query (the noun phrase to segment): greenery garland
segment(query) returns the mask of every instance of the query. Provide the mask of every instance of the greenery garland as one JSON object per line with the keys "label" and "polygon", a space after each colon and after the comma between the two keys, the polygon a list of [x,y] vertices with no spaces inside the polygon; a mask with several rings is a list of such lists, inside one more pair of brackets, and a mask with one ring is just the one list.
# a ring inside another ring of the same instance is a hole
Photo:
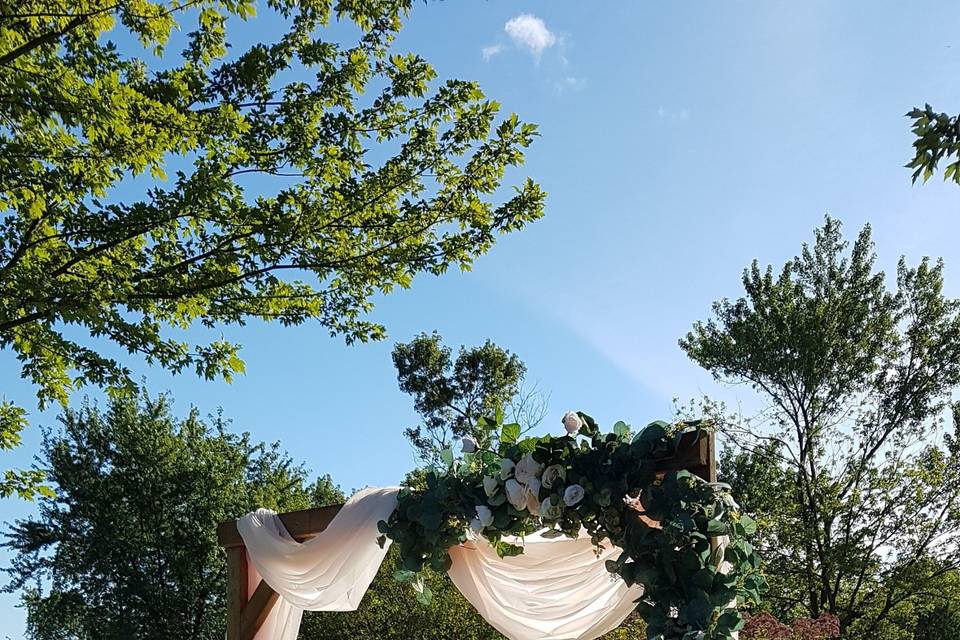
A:
{"label": "greenery garland", "polygon": [[[389,538],[399,546],[403,567],[395,578],[413,583],[421,600],[430,600],[419,573],[427,565],[441,572],[450,568],[449,548],[467,541],[472,533],[484,536],[501,556],[521,554],[523,536],[547,528],[546,536],[577,537],[583,527],[599,550],[603,544],[613,544],[624,550],[617,560],[607,561],[607,569],[631,585],[641,583],[645,591],[636,604],[652,640],[732,640],[745,623],[738,608],[744,604],[758,605],[767,585],[759,570],[759,559],[748,539],[757,526],[749,516],[741,514],[726,485],[711,484],[684,470],[657,476],[657,462],[673,456],[683,432],[710,427],[698,422],[653,422],[633,437],[628,424],[617,422],[612,433],[603,434],[588,414],[570,412],[563,418],[566,435],[520,439],[522,429],[516,424],[502,424],[502,414],[483,420],[481,431],[497,434],[487,443],[464,437],[462,458],[455,458],[451,449],[443,452],[445,467],[428,469],[422,483],[400,490],[398,506],[388,521],[380,521],[381,545]],[[729,541],[721,548],[718,538],[725,536]]]}

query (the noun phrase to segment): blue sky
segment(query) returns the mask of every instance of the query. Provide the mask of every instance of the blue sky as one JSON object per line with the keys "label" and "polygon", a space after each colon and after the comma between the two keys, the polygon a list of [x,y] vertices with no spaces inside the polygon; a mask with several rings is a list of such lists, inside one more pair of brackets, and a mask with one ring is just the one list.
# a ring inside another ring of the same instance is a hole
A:
{"label": "blue sky", "polygon": [[[843,221],[851,237],[866,221],[873,225],[881,265],[890,275],[901,253],[913,262],[926,255],[945,258],[948,294],[960,297],[960,187],[937,180],[914,187],[904,166],[912,154],[907,110],[926,101],[943,110],[960,110],[960,6],[950,2],[914,3],[814,0],[799,2],[517,2],[449,1],[416,4],[397,46],[421,54],[435,65],[441,78],[474,79],[508,111],[539,124],[542,136],[530,151],[525,169],[549,194],[545,218],[521,233],[506,237],[468,273],[418,279],[412,289],[383,299],[373,315],[390,329],[386,343],[348,346],[316,325],[290,329],[256,323],[222,332],[242,344],[248,373],[231,384],[176,377],[132,363],[152,391],[171,390],[181,414],[194,404],[206,413],[222,407],[238,429],[281,444],[316,473],[329,473],[346,489],[396,483],[416,462],[401,433],[417,421],[409,399],[398,390],[389,354],[393,342],[437,329],[450,344],[478,344],[489,338],[522,356],[531,379],[552,395],[546,427],[558,429],[565,409],[585,410],[607,425],[620,418],[637,425],[672,414],[673,400],[706,393],[749,405],[752,394],[745,388],[721,388],[683,356],[676,343],[695,320],[707,318],[712,300],[740,294],[739,272],[754,258],[778,265],[795,254],[827,212]],[[32,407],[35,401],[10,352],[0,355],[0,388],[5,397]],[[0,636],[21,637],[24,619],[14,596],[0,596]],[[37,450],[38,430],[32,428],[21,451],[4,457],[5,466],[25,465]],[[31,513],[29,503],[0,500],[0,518],[6,521]],[[54,414],[33,413],[35,423],[54,426]],[[255,22],[245,28],[247,37],[268,27]]]}

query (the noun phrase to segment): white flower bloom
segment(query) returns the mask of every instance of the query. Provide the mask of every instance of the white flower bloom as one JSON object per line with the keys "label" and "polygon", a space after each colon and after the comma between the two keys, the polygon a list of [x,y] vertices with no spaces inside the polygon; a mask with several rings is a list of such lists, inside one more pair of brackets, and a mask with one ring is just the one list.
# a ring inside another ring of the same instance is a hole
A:
{"label": "white flower bloom", "polygon": [[515,476],[517,480],[523,484],[529,485],[531,480],[539,478],[543,471],[544,465],[536,461],[531,454],[527,453],[517,464],[515,470]]}
{"label": "white flower bloom", "polygon": [[551,502],[551,497],[547,497],[542,502],[540,508],[540,514],[543,519],[552,520],[558,520],[562,515],[563,510],[561,505],[559,503],[555,505]]}
{"label": "white flower bloom", "polygon": [[525,486],[520,484],[516,479],[508,479],[505,485],[505,490],[509,503],[518,511],[526,508],[527,500],[527,490]]}
{"label": "white flower bloom", "polygon": [[490,508],[484,505],[478,505],[476,508],[477,518],[480,522],[481,526],[484,528],[488,527],[493,524],[494,518],[493,514]]}
{"label": "white flower bloom", "polygon": [[574,484],[567,487],[563,496],[563,501],[566,506],[571,507],[577,504],[584,498],[585,492],[583,487],[578,484]]}
{"label": "white flower bloom", "polygon": [[635,498],[630,497],[628,494],[623,497],[623,501],[628,508],[638,512],[643,512],[644,508],[639,497]]}
{"label": "white flower bloom", "polygon": [[530,514],[536,516],[540,516],[540,502],[538,496],[528,487],[526,491],[527,502],[526,507]]}
{"label": "white flower bloom", "polygon": [[528,489],[532,494],[536,496],[539,494],[541,487],[541,481],[533,477],[526,485]]}
{"label": "white flower bloom", "polygon": [[731,494],[727,493],[722,498],[725,505],[729,508],[734,511],[739,511],[740,507]]}
{"label": "white flower bloom", "polygon": [[490,476],[485,476],[483,479],[483,487],[485,492],[488,497],[491,497],[496,494],[499,486],[499,482],[497,478]]}
{"label": "white flower bloom", "polygon": [[501,465],[500,476],[502,480],[507,480],[514,472],[515,465],[514,461],[508,458],[501,459]]}
{"label": "white flower bloom", "polygon": [[551,490],[557,482],[562,482],[566,480],[566,469],[561,465],[557,464],[547,467],[544,471],[542,477],[542,486]]}
{"label": "white flower bloom", "polygon": [[484,527],[482,523],[478,517],[476,517],[471,520],[470,524],[470,528],[473,533],[478,534],[482,533]]}
{"label": "white flower bloom", "polygon": [[463,453],[474,453],[477,449],[477,443],[475,439],[469,435],[462,436],[461,444]]}
{"label": "white flower bloom", "polygon": [[568,435],[575,435],[584,424],[583,420],[575,411],[568,411],[563,417],[562,422]]}

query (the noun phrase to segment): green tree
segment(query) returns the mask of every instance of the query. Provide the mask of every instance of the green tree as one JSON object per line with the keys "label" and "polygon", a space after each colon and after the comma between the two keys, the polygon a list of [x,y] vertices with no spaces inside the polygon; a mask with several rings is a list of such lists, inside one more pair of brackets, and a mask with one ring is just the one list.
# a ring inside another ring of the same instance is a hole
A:
{"label": "green tree", "polygon": [[842,237],[840,223],[828,217],[814,241],[775,275],[772,267],[762,271],[756,261],[743,275],[745,298],[715,302],[713,319],[698,323],[680,343],[687,354],[721,381],[751,384],[767,402],[767,407],[755,420],[720,420],[720,428],[746,457],[732,465],[731,480],[747,484],[764,467],[759,490],[745,492],[745,498],[770,526],[760,542],[776,592],[769,594],[781,611],[817,617],[824,611],[839,615],[845,633],[871,639],[899,605],[914,601],[934,580],[960,566],[960,423],[937,444],[950,395],[960,381],[960,303],[943,296],[943,264],[925,259],[913,268],[900,259],[894,291],[887,290],[883,273],[876,270],[869,227],[864,228],[850,250]]}
{"label": "green tree", "polygon": [[299,637],[303,640],[445,640],[452,638],[467,640],[502,640],[502,636],[489,626],[455,588],[447,576],[430,571],[426,576],[426,584],[434,594],[429,605],[418,602],[410,585],[398,582],[393,577],[394,572],[400,568],[398,552],[391,550],[357,611],[345,612],[305,612]]}
{"label": "green tree", "polygon": [[23,590],[28,619],[26,637],[35,640],[222,639],[225,626],[225,560],[216,535],[217,524],[262,506],[282,511],[308,507],[312,504],[342,502],[344,496],[328,477],[306,486],[303,470],[276,449],[252,443],[247,436],[231,435],[221,415],[204,422],[193,409],[183,420],[173,417],[167,396],[115,398],[105,411],[90,404],[63,414],[62,429],[45,435],[42,459],[57,496],[38,501],[39,514],[9,526],[4,545],[14,553],[8,590]]}
{"label": "green tree", "polygon": [[[544,194],[529,178],[501,199],[507,169],[520,165],[537,129],[512,115],[498,120],[499,104],[486,99],[476,83],[457,80],[436,84],[436,72],[421,56],[393,51],[394,39],[413,0],[267,0],[258,8],[284,27],[246,48],[232,47],[227,32],[254,15],[255,0],[82,0],[3,2],[0,14],[0,345],[19,359],[23,377],[36,384],[40,406],[66,402],[71,391],[89,383],[114,391],[135,389],[128,367],[114,355],[118,349],[174,372],[193,371],[206,379],[226,378],[244,369],[235,344],[222,340],[186,340],[177,332],[198,323],[211,328],[257,319],[289,325],[313,320],[349,341],[383,338],[384,328],[368,318],[374,296],[408,285],[420,273],[441,274],[452,266],[466,269],[501,235],[541,217]],[[0,407],[0,447],[15,447],[25,422],[23,410],[5,401]],[[36,474],[8,474],[0,494],[28,493]],[[348,22],[354,30],[329,29],[331,21]],[[355,33],[355,42],[339,42],[334,34]]]}
{"label": "green tree", "polygon": [[417,336],[410,342],[395,345],[392,355],[401,390],[413,396],[415,408],[422,418],[422,425],[406,429],[406,435],[424,462],[436,462],[441,451],[451,446],[454,438],[470,434],[480,442],[489,441],[492,433],[477,424],[481,417],[494,415],[497,410],[506,410],[509,418],[526,430],[535,426],[545,417],[546,399],[536,386],[524,390],[522,385],[527,369],[519,357],[488,340],[482,346],[469,348],[461,346],[455,358],[451,349],[443,345],[441,335],[424,333]]}
{"label": "green tree", "polygon": [[912,132],[915,137],[913,144],[914,156],[906,167],[912,169],[912,179],[914,183],[919,179],[925,182],[936,174],[941,162],[945,162],[944,179],[960,183],[960,116],[952,116],[948,113],[936,112],[931,105],[927,104],[922,108],[916,107],[905,115],[912,120]]}
{"label": "green tree", "polygon": [[920,604],[914,625],[914,640],[954,640],[960,627],[960,571],[954,571],[944,575],[927,589],[926,596]]}

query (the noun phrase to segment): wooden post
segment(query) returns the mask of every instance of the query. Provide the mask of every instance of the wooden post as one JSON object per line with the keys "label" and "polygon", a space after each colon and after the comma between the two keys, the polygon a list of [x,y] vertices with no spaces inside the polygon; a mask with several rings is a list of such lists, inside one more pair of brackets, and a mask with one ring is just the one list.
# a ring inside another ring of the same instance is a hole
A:
{"label": "wooden post", "polygon": [[227,640],[241,640],[241,617],[248,600],[248,568],[246,551],[243,546],[234,546],[225,548],[227,560],[227,629],[226,636]]}
{"label": "wooden post", "polygon": [[[251,595],[248,586],[249,580],[247,552],[234,520],[220,523],[218,527],[218,540],[225,549],[227,558],[227,621],[226,640],[252,640],[279,599],[278,594],[261,579]],[[343,505],[335,505],[280,514],[280,518],[289,534],[295,539],[302,542],[325,530]]]}
{"label": "wooden post", "polygon": [[[218,528],[218,537],[221,545],[225,548],[227,559],[227,621],[226,640],[252,640],[280,597],[262,579],[251,595],[249,591],[248,561],[245,547],[236,525],[236,521],[231,520],[220,524]],[[692,431],[682,435],[675,457],[658,462],[657,470],[665,472],[685,469],[709,482],[716,482],[717,476],[715,435],[711,432],[701,431]],[[304,541],[324,531],[343,505],[335,505],[280,514],[280,518],[289,534],[298,541]]]}

